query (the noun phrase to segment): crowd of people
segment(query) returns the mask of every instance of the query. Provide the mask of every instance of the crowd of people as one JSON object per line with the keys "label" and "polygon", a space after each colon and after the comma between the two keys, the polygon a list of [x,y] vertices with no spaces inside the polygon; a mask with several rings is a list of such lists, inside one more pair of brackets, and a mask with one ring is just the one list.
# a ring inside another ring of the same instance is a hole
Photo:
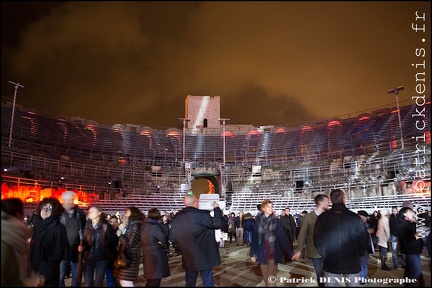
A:
{"label": "crowd of people", "polygon": [[334,278],[344,279],[347,287],[367,284],[369,255],[379,249],[382,270],[389,270],[387,255],[391,250],[393,269],[404,268],[404,277],[415,280],[417,286],[425,286],[420,264],[420,256],[425,248],[430,258],[430,212],[418,208],[416,212],[411,201],[404,202],[401,208],[392,207],[391,213],[386,209],[377,210],[371,216],[364,210],[354,212],[347,208],[344,190],[332,190],[331,195],[319,194],[314,198],[315,210],[292,214],[288,206],[277,216],[271,200],[265,199],[258,205],[255,217],[250,213],[223,213],[217,202],[213,202],[213,211],[199,209],[199,200],[192,194],[185,196],[183,209],[174,214],[163,214],[155,207],[145,213],[136,207],[128,207],[123,214],[107,215],[99,206],[90,206],[86,212],[77,206],[77,193],[68,190],[62,194],[61,201],[51,197],[42,199],[31,217],[24,215],[23,202],[17,198],[2,199],[2,269],[1,280],[2,286],[18,286],[35,287],[46,286],[65,287],[65,277],[71,277],[71,287],[101,287],[105,285],[109,287],[134,287],[142,264],[146,287],[160,287],[163,279],[171,275],[169,259],[172,255],[181,255],[185,277],[186,287],[195,287],[199,274],[205,287],[214,287],[213,269],[221,264],[220,250],[226,241],[241,246],[249,246],[250,261],[259,265],[265,286],[275,286],[275,282],[269,280],[278,273],[278,265],[306,258],[311,260],[315,271],[318,286],[338,286],[340,281],[330,281]]}

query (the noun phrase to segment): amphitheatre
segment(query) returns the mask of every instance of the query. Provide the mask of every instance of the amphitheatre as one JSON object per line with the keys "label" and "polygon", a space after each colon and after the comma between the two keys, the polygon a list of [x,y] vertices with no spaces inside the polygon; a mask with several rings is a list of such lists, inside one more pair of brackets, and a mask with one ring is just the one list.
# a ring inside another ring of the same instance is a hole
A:
{"label": "amphitheatre", "polygon": [[48,196],[60,197],[63,191],[72,190],[78,193],[80,206],[99,205],[107,213],[123,212],[127,206],[136,206],[145,212],[154,206],[163,212],[175,212],[183,208],[183,198],[188,192],[199,196],[204,206],[206,199],[218,199],[227,211],[256,213],[256,205],[264,199],[272,199],[276,212],[288,206],[293,211],[313,210],[315,194],[324,193],[329,194],[332,189],[341,188],[347,193],[347,207],[355,211],[364,210],[370,212],[382,208],[400,207],[403,201],[411,199],[416,207],[422,206],[430,211],[430,151],[430,99],[420,103],[413,101],[403,102],[399,111],[392,105],[341,117],[281,125],[256,126],[232,123],[221,116],[219,96],[195,96],[187,95],[185,118],[179,118],[179,126],[162,130],[137,124],[117,124],[110,126],[76,117],[41,115],[37,110],[2,101],[2,197],[19,197],[26,202],[26,212],[34,211],[39,200]]}

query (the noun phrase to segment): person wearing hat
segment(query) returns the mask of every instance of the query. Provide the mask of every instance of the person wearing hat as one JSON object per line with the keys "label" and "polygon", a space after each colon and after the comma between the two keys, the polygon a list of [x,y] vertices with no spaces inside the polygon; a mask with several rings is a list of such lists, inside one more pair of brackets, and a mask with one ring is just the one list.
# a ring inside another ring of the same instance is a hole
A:
{"label": "person wearing hat", "polygon": [[414,210],[414,206],[412,202],[413,201],[407,200],[402,203],[402,208],[405,207],[407,207],[413,210]]}
{"label": "person wearing hat", "polygon": [[417,226],[416,228],[417,220],[414,216],[414,212],[412,208],[408,207],[404,207],[400,209],[399,213],[401,221],[397,228],[398,233],[399,237],[399,242],[401,253],[405,254],[406,260],[406,265],[403,276],[412,279],[416,279],[416,284],[411,286],[421,287],[425,287],[425,282],[424,277],[421,270],[421,255],[423,248],[421,236],[421,233],[417,232]]}
{"label": "person wearing hat", "polygon": [[367,250],[366,250],[364,255],[360,256],[360,260],[361,270],[359,275],[361,279],[360,285],[364,285],[367,283],[368,271],[369,254],[373,254],[374,252],[374,246],[371,235],[372,234],[374,233],[374,229],[369,226],[368,221],[369,215],[366,211],[362,210],[360,210],[356,213],[359,215],[363,222],[365,227],[365,231],[367,235],[368,241]]}

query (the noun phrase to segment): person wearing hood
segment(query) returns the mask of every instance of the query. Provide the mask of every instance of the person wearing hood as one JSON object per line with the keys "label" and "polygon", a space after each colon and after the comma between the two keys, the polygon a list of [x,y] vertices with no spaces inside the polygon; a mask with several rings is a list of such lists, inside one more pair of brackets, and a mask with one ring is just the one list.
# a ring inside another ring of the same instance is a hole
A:
{"label": "person wearing hood", "polygon": [[60,264],[62,260],[68,244],[65,227],[59,222],[59,218],[63,210],[61,203],[56,198],[51,197],[42,199],[38,205],[35,224],[30,242],[30,259],[31,269],[36,272],[45,277],[45,286],[58,287],[60,276]]}

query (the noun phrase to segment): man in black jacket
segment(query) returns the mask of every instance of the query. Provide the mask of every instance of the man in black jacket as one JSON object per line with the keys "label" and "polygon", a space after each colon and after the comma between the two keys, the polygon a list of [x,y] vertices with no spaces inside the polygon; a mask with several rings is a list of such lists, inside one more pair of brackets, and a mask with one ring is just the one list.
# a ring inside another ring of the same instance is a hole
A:
{"label": "man in black jacket", "polygon": [[391,238],[391,248],[392,256],[394,267],[394,269],[398,269],[399,265],[398,258],[399,249],[398,244],[398,240],[397,227],[400,221],[398,213],[399,211],[397,206],[393,206],[392,208],[392,212],[390,216],[389,222]]}
{"label": "man in black jacket", "polygon": [[187,195],[184,199],[184,204],[186,207],[176,214],[171,223],[171,228],[169,236],[171,243],[181,251],[183,267],[185,271],[186,287],[195,287],[198,274],[201,273],[203,284],[206,287],[214,287],[212,268],[220,265],[221,261],[219,251],[215,237],[215,230],[221,228],[222,224],[221,211],[217,202],[213,202],[214,212],[214,217],[211,217],[209,211],[198,209],[198,199],[193,195]]}
{"label": "man in black jacket", "polygon": [[360,217],[345,206],[346,199],[343,190],[337,189],[331,192],[330,197],[332,204],[331,209],[319,215],[315,226],[314,239],[314,243],[323,259],[323,268],[326,282],[328,287],[336,287],[343,281],[347,287],[358,286],[360,281],[359,276],[359,272],[361,271],[360,258],[366,251],[368,242],[363,223]]}
{"label": "man in black jacket", "polygon": [[284,211],[283,209],[282,212],[280,216],[280,220],[287,236],[290,242],[291,248],[293,248],[293,243],[296,236],[296,227],[295,223],[294,218],[290,213],[290,208],[286,207]]}
{"label": "man in black jacket", "polygon": [[68,247],[64,257],[60,264],[60,276],[59,287],[65,287],[65,283],[64,281],[68,267],[70,267],[72,274],[72,287],[79,287],[81,284],[81,280],[79,270],[77,274],[78,262],[78,249],[83,233],[86,221],[86,214],[80,209],[76,203],[78,197],[76,193],[72,191],[65,191],[62,195],[62,201],[63,211],[60,217],[60,223],[64,225],[66,231],[68,243]]}

